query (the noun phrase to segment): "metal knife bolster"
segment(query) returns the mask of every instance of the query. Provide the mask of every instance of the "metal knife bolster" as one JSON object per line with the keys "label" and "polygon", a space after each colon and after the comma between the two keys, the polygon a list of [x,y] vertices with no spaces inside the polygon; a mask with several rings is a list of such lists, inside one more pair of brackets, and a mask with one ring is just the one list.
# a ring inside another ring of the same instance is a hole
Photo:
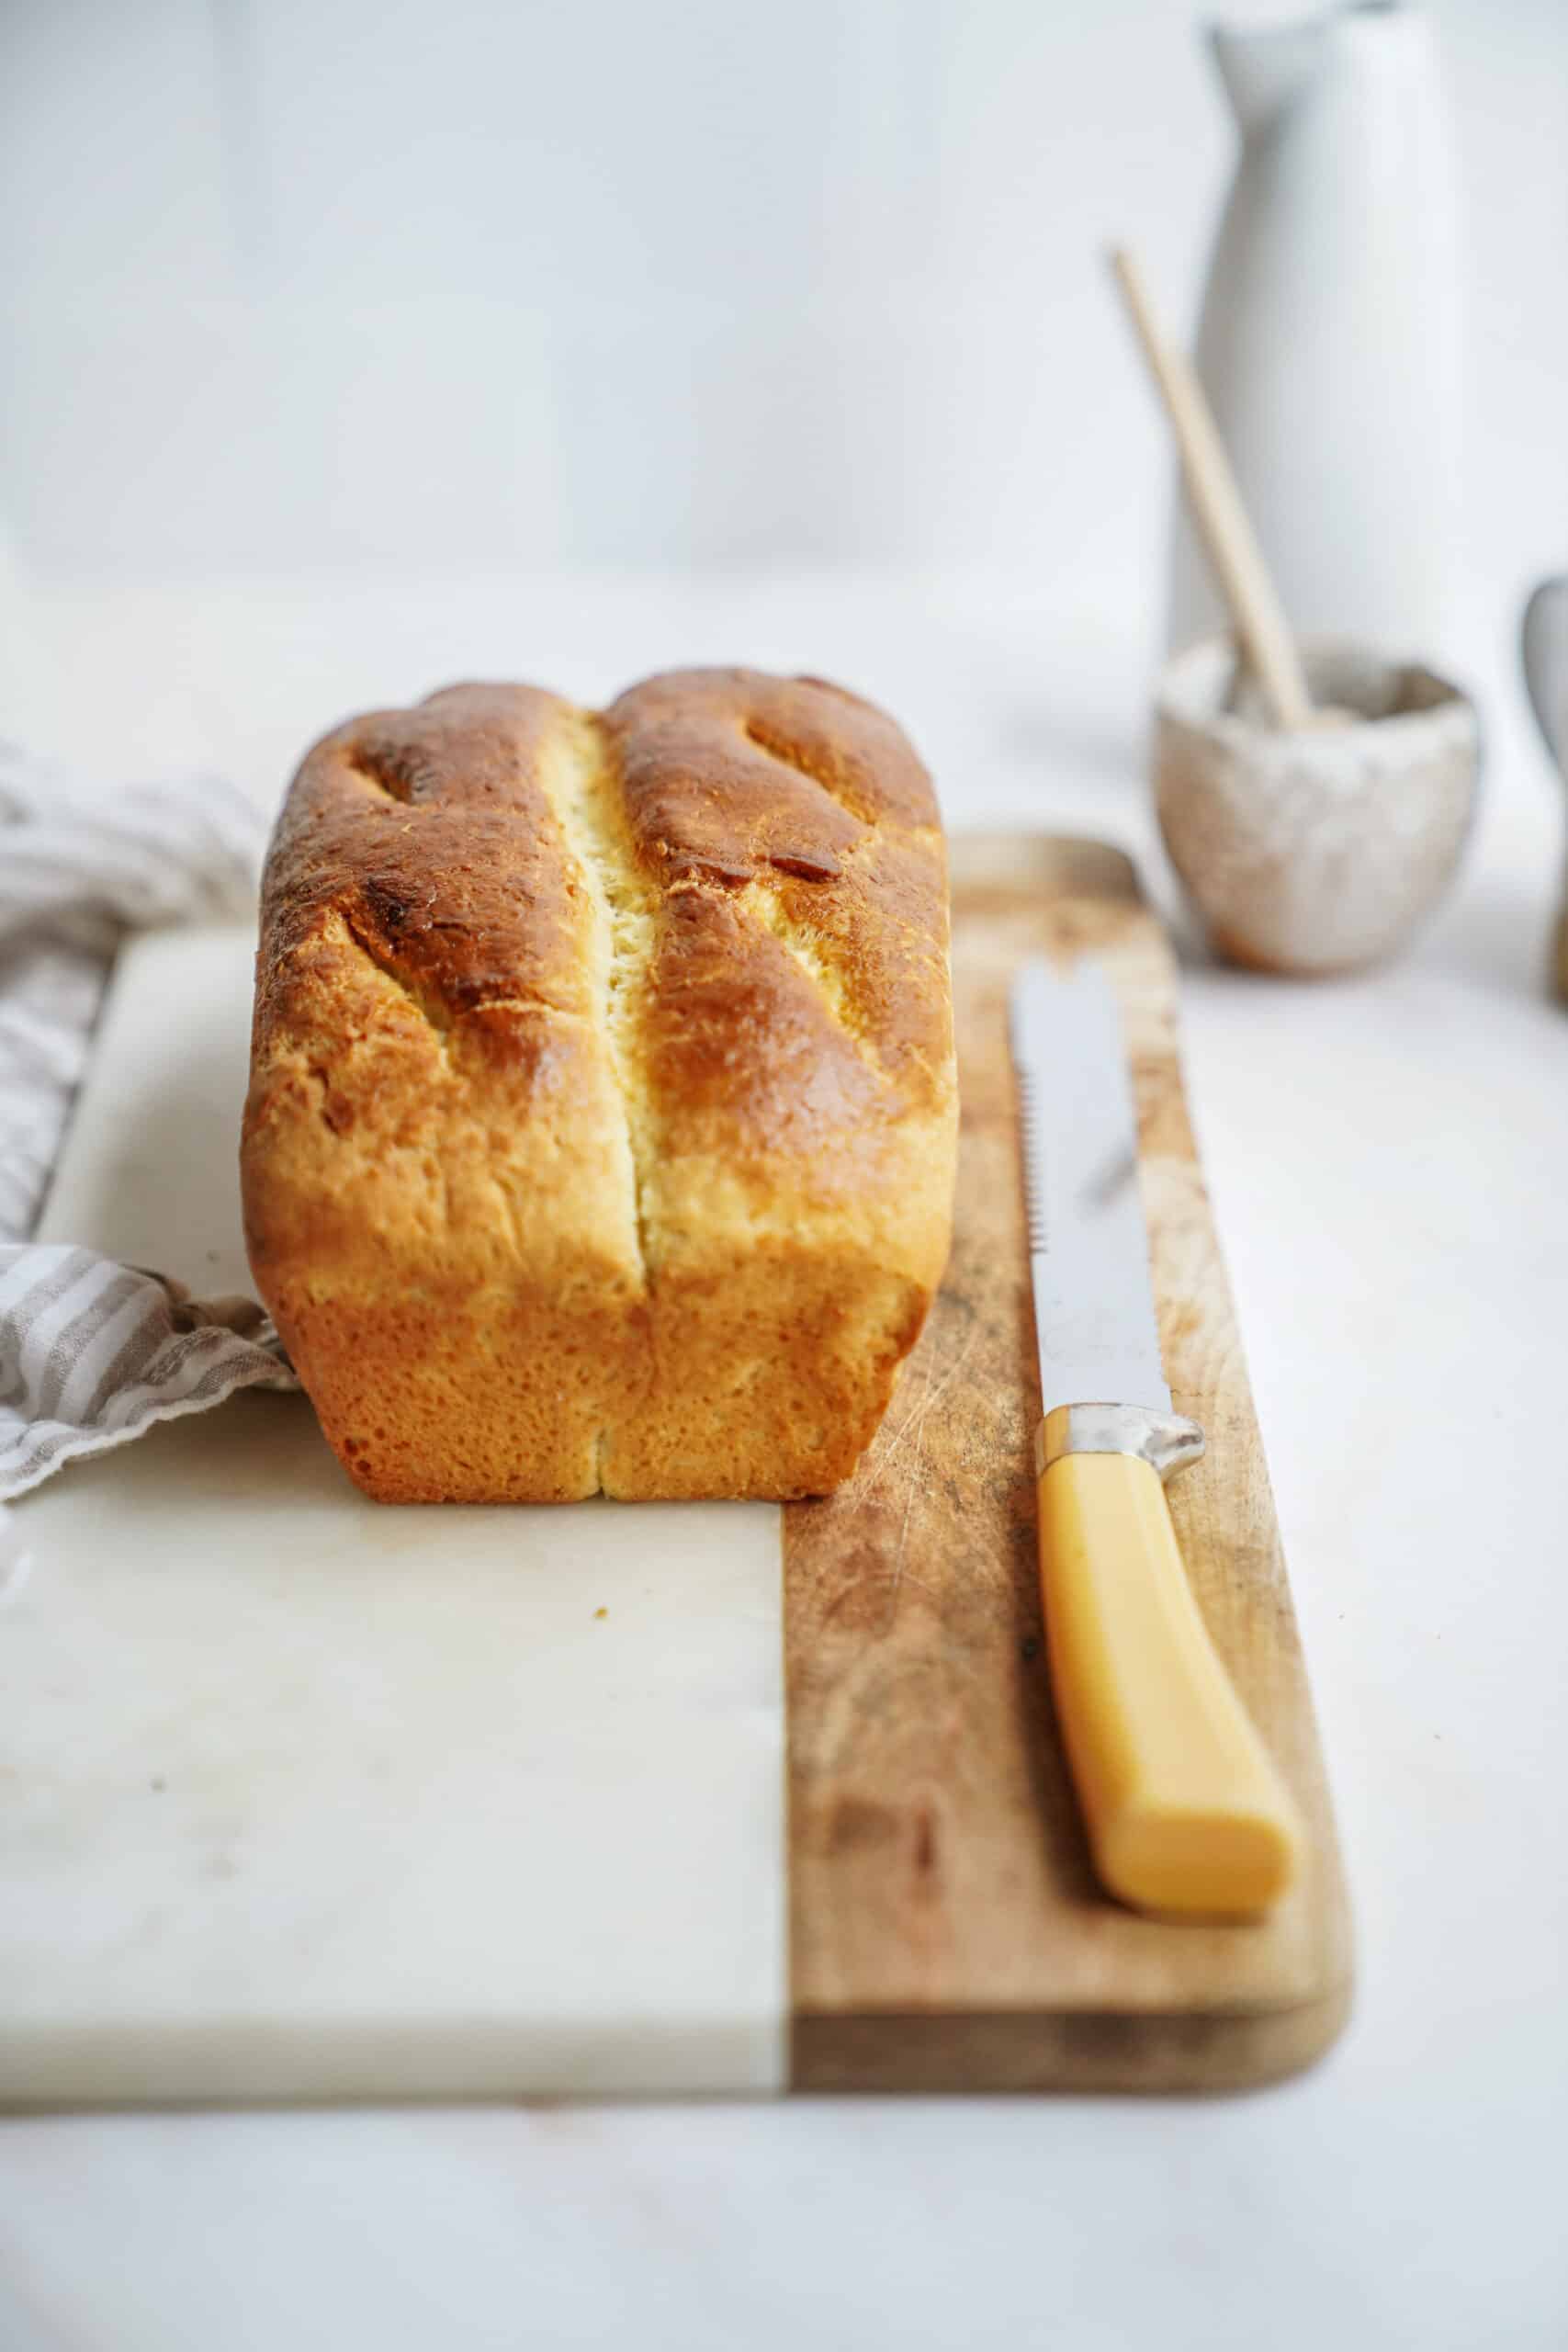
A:
{"label": "metal knife bolster", "polygon": [[1164,1482],[1201,1457],[1207,1442],[1201,1426],[1191,1419],[1142,1406],[1096,1402],[1058,1405],[1044,1415],[1036,1430],[1034,1452],[1035,1475],[1038,1479],[1057,1459],[1071,1453],[1128,1454],[1149,1464]]}

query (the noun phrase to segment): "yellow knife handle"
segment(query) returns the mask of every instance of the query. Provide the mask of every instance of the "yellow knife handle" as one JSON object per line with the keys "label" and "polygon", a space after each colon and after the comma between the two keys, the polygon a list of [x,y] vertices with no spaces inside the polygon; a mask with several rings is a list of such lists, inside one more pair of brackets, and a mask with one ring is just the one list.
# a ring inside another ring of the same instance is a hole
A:
{"label": "yellow knife handle", "polygon": [[1051,1460],[1038,1481],[1040,1560],[1051,1676],[1058,1715],[1098,1873],[1107,1889],[1139,1909],[1212,1917],[1248,1917],[1267,1909],[1289,1886],[1301,1853],[1302,1833],[1294,1808],[1213,1645],[1184,1570],[1159,1471],[1130,1452],[1071,1452]]}

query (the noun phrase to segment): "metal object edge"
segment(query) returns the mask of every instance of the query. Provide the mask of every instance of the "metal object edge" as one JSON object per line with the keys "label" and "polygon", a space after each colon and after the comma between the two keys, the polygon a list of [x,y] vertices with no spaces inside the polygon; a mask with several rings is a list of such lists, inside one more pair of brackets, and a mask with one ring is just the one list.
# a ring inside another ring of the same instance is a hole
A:
{"label": "metal object edge", "polygon": [[1041,1477],[1055,1461],[1068,1453],[1117,1453],[1132,1455],[1148,1463],[1165,1481],[1203,1455],[1206,1441],[1201,1425],[1187,1418],[1145,1407],[1100,1402],[1059,1405],[1044,1416],[1036,1431],[1034,1453],[1036,1477]]}

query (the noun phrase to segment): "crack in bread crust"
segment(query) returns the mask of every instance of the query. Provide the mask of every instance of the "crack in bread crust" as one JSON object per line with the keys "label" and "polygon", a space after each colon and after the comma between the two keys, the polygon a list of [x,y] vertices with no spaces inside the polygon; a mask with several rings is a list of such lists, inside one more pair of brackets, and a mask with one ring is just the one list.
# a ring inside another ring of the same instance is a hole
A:
{"label": "crack in bread crust", "polygon": [[[591,992],[593,1022],[602,1036],[615,1080],[622,1114],[626,1211],[636,1247],[641,1293],[651,1291],[656,1274],[646,1215],[644,1170],[649,1149],[644,1109],[646,1088],[638,1062],[638,1008],[659,929],[656,893],[640,871],[626,821],[619,775],[602,723],[592,714],[575,714],[559,732],[558,754],[541,765],[541,779],[575,872],[592,910]],[[614,1431],[613,1421],[598,1432],[595,1453],[601,1486]]]}
{"label": "crack in bread crust", "polygon": [[818,996],[828,1014],[864,1056],[868,1050],[845,967],[828,953],[823,935],[791,913],[779,889],[764,879],[750,884],[741,902],[761,927],[783,945]]}
{"label": "crack in bread crust", "polygon": [[436,1036],[444,1051],[454,1023],[451,1009],[438,993],[422,986],[399,966],[385,945],[367,933],[353,914],[344,909],[337,916],[343,936],[374,970],[406,998]]}
{"label": "crack in bread crust", "polygon": [[743,729],[747,740],[771,758],[810,778],[820,789],[863,824],[874,825],[880,812],[875,800],[855,790],[854,781],[837,762],[823,755],[819,743],[811,745],[757,717],[746,719]]}

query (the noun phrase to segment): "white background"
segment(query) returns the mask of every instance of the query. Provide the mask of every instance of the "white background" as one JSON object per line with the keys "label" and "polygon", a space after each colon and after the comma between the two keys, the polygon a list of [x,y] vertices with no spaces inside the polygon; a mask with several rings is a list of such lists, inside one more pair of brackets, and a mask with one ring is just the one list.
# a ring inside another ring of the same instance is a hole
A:
{"label": "white background", "polygon": [[[209,758],[272,798],[303,741],[337,714],[468,673],[532,674],[592,698],[660,663],[713,654],[838,673],[905,717],[938,775],[949,820],[1082,825],[1126,842],[1163,891],[1141,741],[1163,573],[1165,455],[1097,258],[1108,233],[1134,233],[1174,311],[1190,301],[1229,137],[1187,9],[1147,0],[698,7],[130,5],[8,6],[0,91],[1,504],[14,552],[0,634],[0,725],[118,770]],[[1560,2352],[1568,2332],[1562,2146],[1568,2099],[1568,1778],[1562,1334],[1568,1326],[1568,1025],[1540,987],[1562,855],[1562,802],[1521,711],[1510,645],[1523,585],[1568,560],[1568,13],[1551,0],[1442,6],[1472,246],[1466,669],[1484,695],[1487,797],[1461,889],[1409,959],[1353,984],[1303,990],[1189,966],[1184,985],[1189,1079],[1235,1284],[1352,1875],[1359,2002],[1346,2041],[1301,2084],[1219,2102],[983,2101],[39,2120],[0,2126],[0,2346],[4,2352],[400,2352],[538,2346],[1013,2347]]]}
{"label": "white background", "polygon": [[[1166,0],[5,0],[0,91],[0,514],[28,563],[152,570],[375,563],[996,562],[1029,570],[1069,602],[1140,624],[1159,571],[1166,454],[1100,258],[1114,235],[1137,243],[1171,317],[1190,317],[1233,137],[1193,12]],[[1466,205],[1471,414],[1467,499],[1472,562],[1507,592],[1565,558],[1568,441],[1560,389],[1568,356],[1568,13],[1558,0],[1438,0]],[[1238,0],[1236,21],[1292,13]]]}

